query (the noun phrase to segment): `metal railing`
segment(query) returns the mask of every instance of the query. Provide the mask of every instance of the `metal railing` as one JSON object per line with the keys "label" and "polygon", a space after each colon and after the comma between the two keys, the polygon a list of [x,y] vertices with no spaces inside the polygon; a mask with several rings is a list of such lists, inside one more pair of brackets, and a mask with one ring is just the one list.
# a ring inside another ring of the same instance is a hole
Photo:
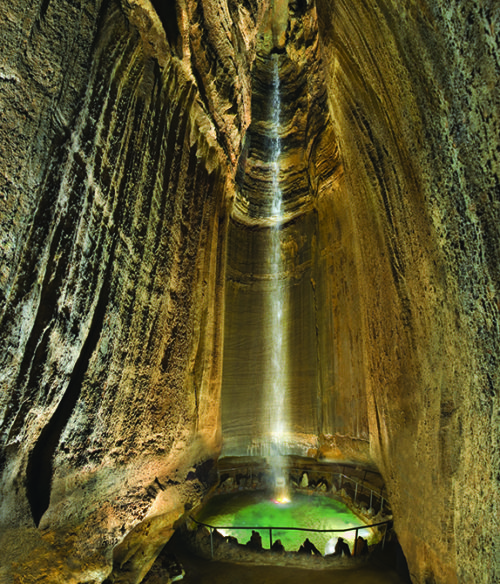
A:
{"label": "metal railing", "polygon": [[354,553],[355,551],[359,530],[385,526],[382,542],[382,549],[384,549],[388,527],[392,520],[387,520],[373,524],[340,529],[320,529],[296,527],[286,527],[268,526],[264,527],[234,526],[215,526],[201,522],[190,515],[190,519],[197,524],[209,528],[210,534],[211,557],[214,558],[213,534],[215,530],[223,529],[224,530],[243,530],[268,531],[270,544],[269,549],[271,550],[273,543],[272,534],[273,530],[278,531],[299,531],[319,533],[336,533],[355,532],[354,542]]}
{"label": "metal railing", "polygon": [[[374,498],[378,498],[380,502],[379,512],[383,512],[384,504],[388,503],[387,499],[384,495],[384,486],[379,491],[370,486],[363,484],[363,480],[359,481],[341,472],[337,472],[325,470],[326,471],[311,471],[313,472],[329,476],[333,485],[335,476],[339,477],[339,483],[338,490],[342,489],[344,480],[348,481],[354,485],[354,493],[353,502],[356,503],[358,495],[364,491],[369,495],[369,508],[373,508],[373,502]],[[256,474],[268,472],[266,467],[249,468],[249,472],[245,473],[242,467],[234,467],[223,469],[222,472],[218,470],[219,485],[222,476],[226,474],[230,476],[241,472],[242,476],[248,475],[251,481]],[[306,469],[290,467],[286,469],[288,473],[312,473]]]}
{"label": "metal railing", "polygon": [[339,489],[342,489],[343,479],[345,479],[355,485],[355,491],[353,500],[356,504],[358,494],[358,490],[360,491],[364,490],[370,492],[370,499],[369,508],[373,508],[373,499],[374,495],[379,498],[380,502],[380,507],[379,512],[383,512],[384,505],[387,501],[383,495],[383,489],[379,492],[348,476],[342,473],[336,473],[340,478],[340,485]]}

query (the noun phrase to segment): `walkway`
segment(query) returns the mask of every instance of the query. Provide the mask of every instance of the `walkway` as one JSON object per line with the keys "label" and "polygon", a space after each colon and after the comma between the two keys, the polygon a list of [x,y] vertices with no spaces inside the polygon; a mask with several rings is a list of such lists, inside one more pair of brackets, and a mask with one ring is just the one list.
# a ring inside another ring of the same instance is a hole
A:
{"label": "walkway", "polygon": [[[380,563],[373,563],[368,567],[364,567],[352,570],[310,570],[269,566],[240,565],[202,559],[187,552],[181,541],[180,543],[175,536],[164,549],[165,553],[173,553],[182,564],[185,571],[185,576],[180,582],[184,584],[404,584],[403,580],[399,578],[395,570]],[[165,584],[162,580],[156,576],[154,568],[151,573],[142,584]],[[384,562],[391,562],[390,552],[384,558]]]}

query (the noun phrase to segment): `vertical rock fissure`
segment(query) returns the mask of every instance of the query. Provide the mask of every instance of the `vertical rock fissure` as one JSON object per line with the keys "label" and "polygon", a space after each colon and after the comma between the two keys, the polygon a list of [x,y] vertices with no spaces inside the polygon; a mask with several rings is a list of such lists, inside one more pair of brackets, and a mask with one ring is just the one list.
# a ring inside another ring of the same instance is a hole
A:
{"label": "vertical rock fissure", "polygon": [[[340,283],[330,286],[322,282],[333,270],[333,266],[345,261],[343,255],[330,259],[330,250],[339,245],[337,231],[321,223],[320,214],[328,214],[328,222],[337,210],[330,201],[330,189],[337,189],[338,148],[327,112],[324,80],[320,72],[314,8],[279,1],[275,3],[259,41],[252,76],[251,123],[246,133],[236,175],[236,194],[231,212],[227,260],[224,358],[222,412],[225,456],[239,456],[306,455],[318,449],[318,434],[333,434],[345,419],[332,413],[333,398],[328,393],[335,384],[333,367],[325,360],[345,346],[340,342],[332,349],[329,344],[330,324]],[[311,288],[312,279],[319,284],[317,291]],[[327,244],[328,254],[317,247]],[[325,229],[320,239],[318,229]],[[324,154],[332,156],[325,162]]]}
{"label": "vertical rock fissure", "polygon": [[26,473],[26,486],[27,496],[34,522],[38,526],[43,515],[49,506],[53,468],[53,459],[62,432],[68,422],[80,395],[85,373],[92,355],[97,345],[103,325],[105,313],[110,293],[110,279],[116,242],[116,237],[112,243],[108,262],[87,337],[83,345],[66,390],[48,423],[43,429],[29,456]]}

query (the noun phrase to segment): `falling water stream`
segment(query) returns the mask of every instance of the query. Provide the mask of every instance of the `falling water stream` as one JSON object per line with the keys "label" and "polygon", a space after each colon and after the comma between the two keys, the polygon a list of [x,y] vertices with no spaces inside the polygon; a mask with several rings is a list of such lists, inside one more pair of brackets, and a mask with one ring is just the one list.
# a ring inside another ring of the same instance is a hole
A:
{"label": "falling water stream", "polygon": [[278,55],[273,55],[273,78],[271,102],[271,182],[272,188],[270,242],[270,256],[271,276],[269,296],[269,316],[271,331],[271,341],[268,378],[268,390],[265,394],[267,401],[264,409],[268,416],[268,429],[269,441],[266,454],[272,469],[276,491],[276,500],[283,502],[288,501],[288,490],[285,478],[283,455],[286,451],[286,440],[289,430],[288,401],[285,394],[287,385],[287,370],[286,321],[287,295],[283,276],[285,269],[281,246],[281,229],[284,218],[283,199],[280,184],[280,160],[281,150],[280,127],[281,105]]}

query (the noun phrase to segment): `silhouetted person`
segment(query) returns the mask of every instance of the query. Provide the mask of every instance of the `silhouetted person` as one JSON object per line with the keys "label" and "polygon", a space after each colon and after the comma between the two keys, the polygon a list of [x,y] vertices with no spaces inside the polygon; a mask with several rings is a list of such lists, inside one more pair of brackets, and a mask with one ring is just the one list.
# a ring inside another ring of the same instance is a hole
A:
{"label": "silhouetted person", "polygon": [[275,552],[284,552],[285,550],[285,549],[280,539],[279,539],[275,541],[271,547],[271,550]]}
{"label": "silhouetted person", "polygon": [[351,557],[351,554],[349,546],[345,541],[343,538],[339,537],[335,546],[335,555],[343,556],[341,555],[343,554],[347,556],[347,557]]}
{"label": "silhouetted person", "polygon": [[307,538],[301,546],[298,551],[298,553],[303,553],[309,555],[313,554],[314,555],[322,556],[322,555],[319,551],[309,539]]}
{"label": "silhouetted person", "polygon": [[358,556],[367,555],[368,553],[368,546],[367,542],[363,537],[359,536],[358,537],[355,543],[355,546],[354,551],[355,549],[354,555]]}
{"label": "silhouetted person", "polygon": [[246,545],[250,548],[256,550],[262,550],[262,539],[260,534],[256,531],[252,531],[252,534],[250,539],[247,543]]}

